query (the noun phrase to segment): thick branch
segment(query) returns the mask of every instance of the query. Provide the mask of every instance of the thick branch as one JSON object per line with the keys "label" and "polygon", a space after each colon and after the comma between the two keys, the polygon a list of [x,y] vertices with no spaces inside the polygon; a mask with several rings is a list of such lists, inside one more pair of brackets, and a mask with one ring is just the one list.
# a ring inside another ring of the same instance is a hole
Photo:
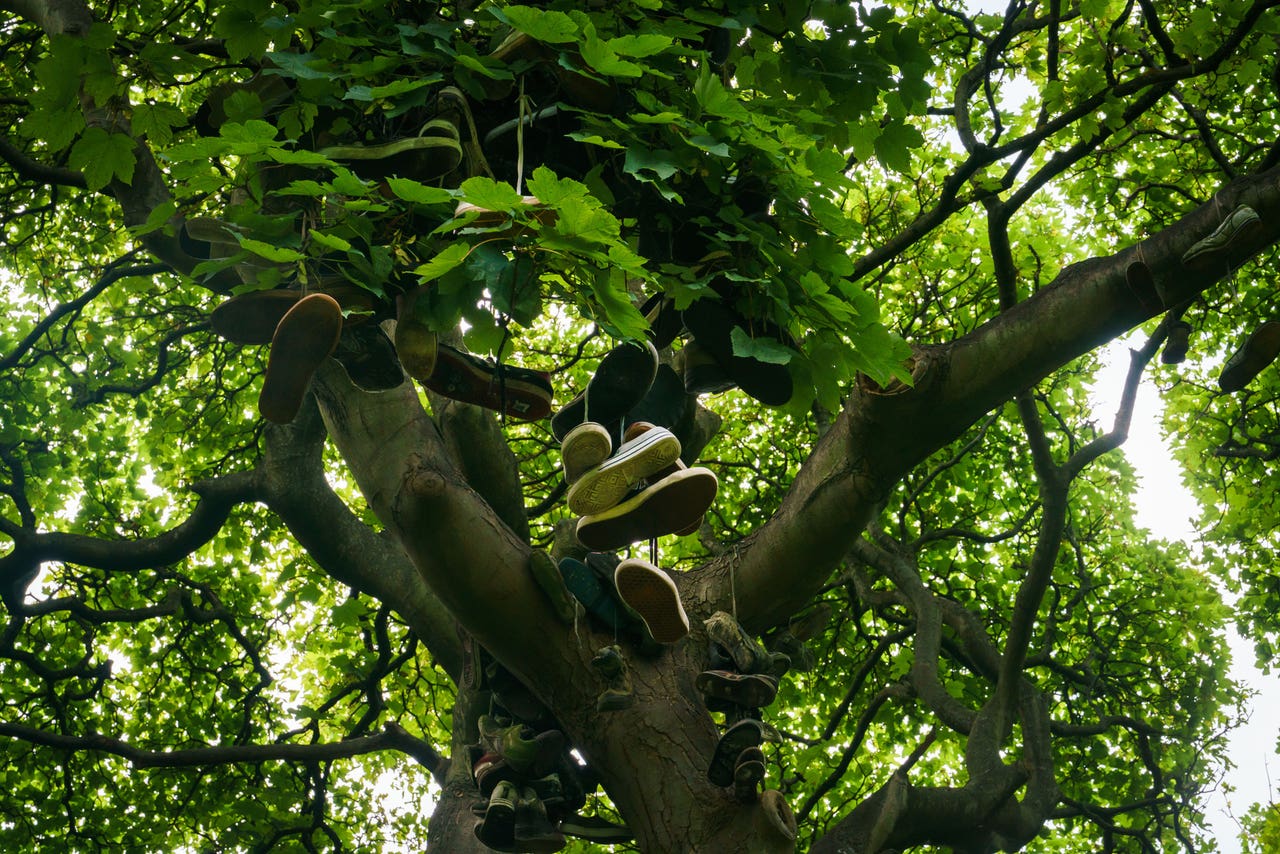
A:
{"label": "thick branch", "polygon": [[48,165],[35,160],[4,138],[0,137],[0,159],[9,165],[19,177],[42,184],[52,184],[84,188],[86,184],[83,174],[74,170]]}
{"label": "thick branch", "polygon": [[105,540],[89,536],[54,532],[48,533],[24,532],[15,538],[14,549],[0,560],[0,593],[11,613],[20,613],[26,586],[37,574],[40,564],[51,561],[59,561],[113,571],[125,572],[175,563],[207,543],[221,529],[235,505],[259,499],[261,495],[255,471],[235,473],[195,484],[191,490],[201,497],[188,518],[170,530],[156,536],[134,540]]}

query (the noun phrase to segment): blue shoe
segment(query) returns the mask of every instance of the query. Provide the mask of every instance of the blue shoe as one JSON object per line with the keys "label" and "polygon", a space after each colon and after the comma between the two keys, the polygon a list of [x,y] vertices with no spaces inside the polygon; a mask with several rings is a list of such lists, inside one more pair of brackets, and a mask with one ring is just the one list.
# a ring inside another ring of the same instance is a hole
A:
{"label": "blue shoe", "polygon": [[559,566],[565,585],[577,600],[582,604],[588,615],[603,623],[606,628],[615,632],[621,631],[625,624],[625,619],[621,610],[611,593],[599,576],[584,563],[573,558],[567,557],[560,561]]}

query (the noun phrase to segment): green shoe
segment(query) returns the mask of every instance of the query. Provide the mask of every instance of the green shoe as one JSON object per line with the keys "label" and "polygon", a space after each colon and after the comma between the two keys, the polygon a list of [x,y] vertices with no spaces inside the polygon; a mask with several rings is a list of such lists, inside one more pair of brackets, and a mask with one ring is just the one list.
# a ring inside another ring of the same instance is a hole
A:
{"label": "green shoe", "polygon": [[449,120],[438,118],[425,123],[416,137],[404,138],[378,145],[352,144],[326,147],[318,151],[323,157],[348,164],[354,173],[365,180],[380,181],[394,176],[423,181],[433,180],[454,171],[461,164],[463,157],[458,128]]}
{"label": "green shoe", "polygon": [[568,625],[573,623],[577,613],[576,600],[566,586],[564,578],[554,560],[545,551],[538,549],[531,552],[529,560],[529,570],[535,581],[549,601],[557,617]]}
{"label": "green shoe", "polygon": [[1261,218],[1254,209],[1246,205],[1240,205],[1230,212],[1224,220],[1212,233],[1189,248],[1181,259],[1183,264],[1195,270],[1207,270],[1216,264],[1229,265],[1232,257],[1240,248],[1239,244],[1249,242],[1262,228]]}

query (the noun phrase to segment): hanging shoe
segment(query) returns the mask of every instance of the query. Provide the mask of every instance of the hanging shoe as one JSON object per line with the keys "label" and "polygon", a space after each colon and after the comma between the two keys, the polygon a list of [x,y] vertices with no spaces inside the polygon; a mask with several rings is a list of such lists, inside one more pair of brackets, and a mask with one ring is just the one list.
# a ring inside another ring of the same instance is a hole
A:
{"label": "hanging shoe", "polygon": [[735,381],[730,378],[724,367],[703,347],[695,340],[690,340],[681,351],[683,380],[683,386],[686,393],[693,396],[718,394],[737,387]]}
{"label": "hanging shoe", "polygon": [[582,605],[589,617],[593,617],[601,622],[606,630],[616,632],[620,631],[625,622],[617,604],[603,582],[586,564],[573,558],[566,557],[561,560],[558,567],[567,588]]}
{"label": "hanging shoe", "polygon": [[679,458],[681,448],[679,440],[669,431],[663,428],[653,428],[623,444],[607,460],[583,474],[569,489],[567,497],[568,506],[573,513],[584,516],[603,512],[617,505],[627,493],[645,479],[666,468]]}
{"label": "hanging shoe", "polygon": [[345,325],[332,357],[341,365],[354,385],[366,392],[383,392],[399,387],[405,380],[405,374],[398,359],[394,346],[381,329],[375,325],[349,327]]}
{"label": "hanging shoe", "polygon": [[231,267],[242,283],[250,285],[261,285],[265,288],[280,284],[285,277],[295,271],[297,264],[291,263],[270,261],[242,247],[236,235],[248,236],[245,229],[228,222],[207,216],[196,216],[185,219],[179,238],[182,248],[192,257],[207,261],[220,262],[219,267]]}
{"label": "hanging shoe", "polygon": [[1201,271],[1217,266],[1225,267],[1230,266],[1233,257],[1239,253],[1242,244],[1251,242],[1262,230],[1261,218],[1254,209],[1246,205],[1240,205],[1230,212],[1220,225],[1209,235],[1191,246],[1182,257],[1182,263],[1191,269]]}
{"label": "hanging shoe", "polygon": [[597,710],[601,712],[616,711],[628,708],[634,704],[634,696],[631,683],[629,669],[620,647],[615,644],[600,649],[593,658],[591,664],[608,680],[609,686],[597,697]]}
{"label": "hanging shoe", "polygon": [[592,551],[612,551],[633,543],[664,535],[695,530],[714,499],[719,484],[713,472],[704,467],[693,467],[670,474],[609,510],[581,518],[575,531],[580,542]]}
{"label": "hanging shoe", "polygon": [[[651,387],[642,400],[626,414],[626,420],[631,423],[627,430],[636,423],[644,422],[669,429],[681,441],[682,453],[686,450],[686,441],[694,432],[696,425],[697,405],[695,397],[687,392],[681,377],[670,365],[660,364]],[[624,441],[636,436],[626,435]]]}
{"label": "hanging shoe", "polygon": [[611,424],[624,416],[643,399],[654,381],[658,366],[658,353],[649,341],[639,343],[626,342],[610,350],[602,359],[586,389],[551,418],[552,434],[561,442],[572,428],[588,419],[603,425]]}
{"label": "hanging shoe", "polygon": [[545,805],[531,786],[524,786],[520,789],[513,832],[514,850],[536,854],[547,854],[561,850],[567,843],[565,837],[549,820]]}
{"label": "hanging shoe", "polygon": [[758,747],[748,747],[741,752],[736,761],[733,773],[734,798],[741,803],[753,803],[759,798],[759,786],[763,781],[766,773],[764,752]]}
{"label": "hanging shoe", "polygon": [[438,358],[438,338],[416,311],[417,302],[425,292],[425,286],[419,286],[397,297],[397,321],[395,331],[394,347],[400,362],[408,374],[421,382],[428,382],[434,374]]}
{"label": "hanging shoe", "polygon": [[575,598],[567,588],[563,576],[556,563],[545,550],[536,549],[531,552],[528,565],[531,575],[550,603],[553,611],[562,622],[572,624],[576,615]]}
{"label": "hanging shoe", "polygon": [[1263,370],[1275,362],[1280,353],[1280,321],[1268,321],[1256,329],[1245,342],[1228,360],[1225,364],[1219,378],[1219,386],[1223,392],[1232,393],[1241,390]]}
{"label": "hanging shoe", "polygon": [[274,333],[268,364],[259,398],[259,412],[269,421],[282,424],[291,422],[296,415],[315,371],[336,347],[342,328],[342,309],[336,300],[324,294],[310,294],[298,301],[285,314]]}
{"label": "hanging shoe", "polygon": [[498,784],[505,781],[510,782],[516,780],[518,776],[514,769],[498,753],[491,751],[483,753],[473,765],[473,778],[481,794],[488,797],[492,794]]}
{"label": "hanging shoe", "polygon": [[481,842],[490,847],[501,850],[509,850],[513,843],[517,808],[519,801],[519,789],[511,782],[503,781],[494,788],[483,818],[474,828],[475,835]]}
{"label": "hanging shoe", "polygon": [[320,149],[318,153],[332,160],[344,163],[358,176],[368,181],[382,181],[392,177],[406,178],[421,182],[431,181],[448,174],[458,168],[463,158],[458,127],[452,122],[442,117],[425,122],[416,137],[409,137],[375,145],[354,144],[330,146]]}
{"label": "hanging shoe", "polygon": [[665,644],[674,643],[687,635],[690,629],[688,619],[682,605],[678,589],[669,576],[659,568],[645,561],[637,559],[628,559],[620,562],[615,570],[614,581],[620,597],[629,609],[641,618],[649,635],[655,642]]}
{"label": "hanging shoe", "polygon": [[[790,400],[794,392],[793,382],[787,365],[765,362],[755,358],[739,356],[734,353],[732,341],[733,329],[739,329],[751,337],[767,337],[781,341],[782,333],[770,324],[759,321],[750,321],[719,300],[710,297],[696,300],[682,313],[683,321],[697,343],[709,353],[722,370],[724,375],[751,397],[768,406],[782,406]],[[753,325],[760,331],[752,334]],[[686,388],[690,378],[686,373]]]}
{"label": "hanging shoe", "polygon": [[627,826],[617,824],[595,816],[572,815],[562,820],[559,828],[564,834],[600,844],[617,844],[632,840],[634,835]]}
{"label": "hanging shoe", "polygon": [[740,673],[746,674],[769,673],[774,667],[773,657],[766,648],[743,628],[731,614],[723,611],[717,611],[703,623],[709,638],[733,662],[734,668]]}
{"label": "hanging shoe", "polygon": [[[291,288],[281,288],[248,292],[229,298],[213,309],[209,317],[211,329],[221,338],[241,345],[264,345],[270,343],[281,320],[306,295],[303,291]],[[336,287],[312,292],[325,294],[338,302],[342,312],[374,312],[374,299],[370,293],[354,287]],[[350,323],[344,322],[344,326],[356,324],[354,320]]]}
{"label": "hanging shoe", "polygon": [[1169,328],[1165,344],[1161,354],[1161,360],[1163,364],[1172,365],[1180,364],[1186,360],[1189,347],[1189,337],[1192,331],[1192,327],[1184,321],[1178,321]]}
{"label": "hanging shoe", "polygon": [[1126,282],[1131,291],[1137,296],[1145,311],[1151,314],[1157,314],[1169,308],[1164,299],[1163,290],[1156,282],[1149,267],[1143,261],[1134,261],[1126,267]]}
{"label": "hanging shoe", "polygon": [[421,382],[425,387],[446,397],[502,412],[512,418],[529,421],[538,420],[550,414],[553,391],[548,373],[505,365],[500,367],[491,360],[480,358],[440,343],[438,347],[436,366],[430,378]]}
{"label": "hanging shoe", "polygon": [[721,736],[716,746],[708,771],[708,778],[715,786],[728,787],[734,785],[734,774],[739,756],[748,748],[758,748],[765,740],[763,726],[760,721],[753,719],[744,719],[729,727]]}
{"label": "hanging shoe", "polygon": [[667,347],[683,332],[683,321],[672,300],[660,293],[651,297],[642,304],[640,311],[650,326],[649,339],[659,351]]}
{"label": "hanging shoe", "polygon": [[566,482],[572,486],[587,471],[599,465],[609,458],[612,452],[612,440],[608,431],[596,422],[583,422],[568,432],[561,443],[562,466]]}
{"label": "hanging shoe", "polygon": [[695,686],[706,698],[729,702],[741,707],[756,709],[770,705],[776,697],[779,681],[773,676],[761,674],[747,674],[724,670],[707,670],[699,674],[695,681]]}

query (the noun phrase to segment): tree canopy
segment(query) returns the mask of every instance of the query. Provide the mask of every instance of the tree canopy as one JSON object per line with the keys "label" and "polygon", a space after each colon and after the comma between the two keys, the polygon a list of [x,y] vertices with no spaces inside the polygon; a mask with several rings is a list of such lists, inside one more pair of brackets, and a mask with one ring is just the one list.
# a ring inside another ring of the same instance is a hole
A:
{"label": "tree canopy", "polygon": [[[88,3],[83,0],[0,0],[0,559],[1,845],[7,850],[487,850],[476,835],[477,747],[497,696],[562,734],[587,791],[564,824],[569,851],[1213,851],[1203,811],[1247,695],[1227,678],[1226,626],[1241,625],[1268,667],[1280,642],[1280,371],[1267,368],[1280,223],[1278,0],[1018,0],[982,13],[963,2],[372,2],[368,0]],[[542,567],[582,557],[553,426],[508,398],[549,380],[558,409],[584,390],[606,353],[655,336],[664,371],[680,379],[670,423],[687,465],[715,473],[719,492],[694,532],[622,550],[669,571],[691,625],[688,637],[662,645],[592,619]],[[763,715],[764,790],[736,791],[707,776],[731,716],[702,696],[721,613],[790,663]],[[1134,521],[1135,475],[1121,452],[1140,382],[1159,386],[1178,462],[1203,509],[1200,550],[1158,540]],[[263,380],[291,370],[279,325],[256,337],[225,319],[239,306],[298,305],[301,294],[334,294],[333,352],[281,411]],[[1140,329],[1114,421],[1097,424],[1088,402],[1102,344]],[[716,360],[739,390],[688,390],[705,317],[733,317]],[[629,706],[601,710],[601,650],[616,646],[626,667]],[[436,355],[493,382],[470,397],[432,371]],[[1246,823],[1256,846],[1275,836],[1275,806],[1259,805]],[[1247,340],[1245,382],[1229,394],[1219,371]]]}

